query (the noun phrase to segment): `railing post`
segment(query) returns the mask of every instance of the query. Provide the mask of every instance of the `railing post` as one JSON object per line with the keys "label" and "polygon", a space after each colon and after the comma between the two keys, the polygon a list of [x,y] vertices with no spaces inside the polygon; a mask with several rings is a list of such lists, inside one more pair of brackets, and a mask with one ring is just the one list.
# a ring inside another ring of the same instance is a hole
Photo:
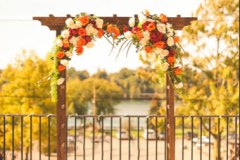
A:
{"label": "railing post", "polygon": [[[66,117],[66,70],[60,72],[61,78],[62,76],[65,80],[62,84],[57,86],[57,160],[66,160],[66,153],[67,149],[66,146],[67,142],[66,135],[66,128],[67,124]],[[56,32],[56,36],[58,36],[60,34],[61,30],[57,30]]]}
{"label": "railing post", "polygon": [[174,89],[169,76],[170,75],[166,74],[166,98],[167,102],[166,105],[167,123],[167,140],[166,138],[167,144],[167,160],[175,160],[175,125],[174,108]]}

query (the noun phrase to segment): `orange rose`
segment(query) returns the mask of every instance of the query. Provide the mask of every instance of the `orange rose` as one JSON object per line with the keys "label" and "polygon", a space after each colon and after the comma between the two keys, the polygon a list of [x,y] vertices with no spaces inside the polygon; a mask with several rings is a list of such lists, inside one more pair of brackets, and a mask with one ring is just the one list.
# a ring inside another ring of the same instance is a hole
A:
{"label": "orange rose", "polygon": [[80,17],[79,20],[84,27],[89,21],[89,17],[87,16],[82,16],[84,17]]}
{"label": "orange rose", "polygon": [[136,36],[139,40],[142,39],[143,35],[142,37],[142,32],[141,31],[137,31],[136,34]]}
{"label": "orange rose", "polygon": [[180,40],[179,36],[175,36],[174,39],[174,43],[178,43]]}
{"label": "orange rose", "polygon": [[175,59],[174,56],[169,56],[168,55],[167,60],[170,65],[173,65]]}
{"label": "orange rose", "polygon": [[79,28],[78,31],[79,36],[83,36],[81,37],[86,36],[86,30],[83,28]]}
{"label": "orange rose", "polygon": [[168,21],[167,16],[163,14],[160,14],[159,18],[162,23],[164,23]]}
{"label": "orange rose", "polygon": [[63,47],[65,48],[69,48],[69,43],[68,39],[63,39]]}
{"label": "orange rose", "polygon": [[146,46],[145,49],[146,53],[151,53],[152,51],[152,47],[150,46]]}
{"label": "orange rose", "polygon": [[112,24],[109,24],[107,27],[107,32],[109,33],[113,33],[114,27]]}
{"label": "orange rose", "polygon": [[77,54],[80,55],[83,53],[84,49],[82,46],[81,47],[77,47],[76,50]]}
{"label": "orange rose", "polygon": [[98,38],[101,38],[103,36],[104,32],[102,29],[99,29],[97,34]]}
{"label": "orange rose", "polygon": [[58,51],[57,54],[57,58],[62,59],[65,55],[66,54],[62,51]]}
{"label": "orange rose", "polygon": [[161,49],[165,48],[165,43],[163,41],[159,41],[159,42],[154,43],[154,46],[158,48],[162,48]]}
{"label": "orange rose", "polygon": [[176,68],[174,72],[176,76],[177,75],[178,75],[182,73],[182,69],[180,68]]}
{"label": "orange rose", "polygon": [[152,22],[148,24],[146,28],[148,31],[151,31],[155,29],[156,27],[154,22]]}
{"label": "orange rose", "polygon": [[60,72],[64,70],[65,70],[65,66],[60,64],[59,66],[58,64],[58,71],[60,71]]}
{"label": "orange rose", "polygon": [[120,35],[120,31],[118,27],[113,27],[114,38],[116,38]]}
{"label": "orange rose", "polygon": [[77,42],[77,47],[81,47],[86,44],[86,40],[83,38],[79,38],[79,40]]}

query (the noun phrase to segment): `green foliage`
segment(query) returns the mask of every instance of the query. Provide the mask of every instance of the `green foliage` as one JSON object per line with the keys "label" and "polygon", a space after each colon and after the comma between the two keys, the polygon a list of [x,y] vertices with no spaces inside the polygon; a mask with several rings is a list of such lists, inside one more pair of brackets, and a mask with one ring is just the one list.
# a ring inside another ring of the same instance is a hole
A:
{"label": "green foliage", "polygon": [[[186,45],[192,44],[192,56],[188,58],[190,65],[185,68],[184,78],[186,82],[184,83],[187,88],[188,94],[186,95],[182,95],[183,102],[182,107],[178,107],[178,113],[186,115],[235,115],[239,114],[239,43],[239,0],[231,0],[227,1],[223,0],[218,0],[214,1],[210,0],[206,0],[203,4],[201,4],[196,13],[196,16],[198,16],[199,20],[194,22],[189,26],[184,28],[183,35]],[[203,125],[206,130],[212,129],[211,135],[216,139],[217,137],[217,119],[215,119],[212,126],[210,127]],[[220,133],[223,133],[226,124],[224,121],[221,125]],[[216,154],[216,158],[218,158]]]}
{"label": "green foliage", "polygon": [[[38,58],[34,53],[35,52],[30,52],[30,55],[24,50],[20,57],[16,59],[16,63],[14,65],[10,65],[2,71],[0,79],[0,108],[1,114],[46,114],[55,113],[55,105],[56,104],[52,103],[49,90],[50,86],[50,81],[48,80],[48,76],[50,69],[49,61],[46,61]],[[18,150],[20,145],[20,131],[21,133],[20,123],[21,121],[19,116],[14,118],[14,122],[12,127],[12,117],[6,117],[6,134],[6,141],[6,145],[7,149],[11,149],[12,135],[12,128],[14,125],[14,131],[15,137],[14,142],[16,146],[15,150]],[[23,133],[24,149],[29,151],[30,123],[30,117],[23,117],[23,129],[24,127]],[[37,139],[39,130],[38,125],[38,119],[33,116],[32,121],[32,135],[33,141]],[[42,120],[42,126],[47,126],[47,121]],[[43,134],[41,139],[47,139],[47,134]],[[0,125],[2,132],[3,128],[3,120]],[[0,148],[2,148],[3,143],[0,143]],[[43,145],[43,149],[47,148]],[[54,144],[55,139],[53,139]]]}
{"label": "green foliage", "polygon": [[49,92],[50,82],[48,79],[48,74],[50,69],[49,66],[48,61],[43,60],[38,58],[34,53],[31,53],[31,56],[27,56],[25,52],[23,55],[23,59],[17,59],[14,66],[10,65],[5,69],[3,71],[0,78],[1,89],[0,92],[0,107],[1,113],[5,114],[9,113],[28,114],[32,113],[39,114],[50,113],[54,113],[54,103],[52,103]]}
{"label": "green foliage", "polygon": [[200,21],[196,21],[184,29],[183,36],[185,39],[187,44],[194,44],[193,50],[198,51],[198,55],[193,55],[187,59],[193,63],[186,67],[186,71],[184,76],[186,81],[185,84],[188,90],[188,95],[182,96],[184,103],[183,112],[187,114],[215,114],[219,115],[230,114],[235,114],[239,113],[239,79],[238,75],[239,65],[239,52],[238,48],[239,36],[238,38],[239,23],[235,23],[239,18],[239,3],[237,0],[227,1],[222,0],[212,1],[208,0],[200,6],[196,13]]}
{"label": "green foliage", "polygon": [[93,98],[93,93],[95,88],[96,92],[96,105],[97,109],[96,113],[97,115],[104,114],[114,113],[114,109],[113,106],[120,102],[120,98],[122,97],[122,93],[121,88],[117,86],[114,82],[110,82],[106,80],[102,79],[99,79],[91,78],[84,81],[83,82],[83,90],[85,93],[84,98],[92,100]]}

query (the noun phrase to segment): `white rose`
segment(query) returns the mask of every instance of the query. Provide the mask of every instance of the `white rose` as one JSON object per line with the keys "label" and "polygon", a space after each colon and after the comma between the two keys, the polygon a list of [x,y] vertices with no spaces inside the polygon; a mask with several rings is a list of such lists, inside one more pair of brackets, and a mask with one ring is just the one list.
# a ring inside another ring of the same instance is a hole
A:
{"label": "white rose", "polygon": [[167,30],[168,29],[172,29],[172,24],[168,23],[166,23]]}
{"label": "white rose", "polygon": [[70,24],[69,27],[71,29],[77,29],[79,27],[74,23],[72,24]]}
{"label": "white rose", "polygon": [[144,46],[146,45],[148,41],[146,40],[148,39],[142,38],[140,41],[141,45]]}
{"label": "white rose", "polygon": [[80,28],[82,27],[82,23],[80,21],[76,21],[76,25],[79,29]]}
{"label": "white rose", "polygon": [[63,32],[62,30],[61,36],[64,38],[68,38],[70,34],[68,30],[64,30]]}
{"label": "white rose", "polygon": [[97,35],[98,31],[97,29],[93,28],[91,32],[92,34]]}
{"label": "white rose", "polygon": [[68,18],[68,20],[67,18],[65,22],[67,26],[68,27],[74,24],[74,22],[72,18]]}
{"label": "white rose", "polygon": [[89,41],[86,45],[87,48],[92,48],[94,45],[94,43],[90,42]]}
{"label": "white rose", "polygon": [[59,78],[57,81],[57,85],[59,85],[64,84],[62,83],[66,80],[63,78]]}
{"label": "white rose", "polygon": [[156,55],[160,55],[161,56],[163,51],[164,50],[160,48],[156,48],[155,47],[154,52]]}
{"label": "white rose", "polygon": [[132,38],[132,32],[130,31],[128,31],[124,33],[124,37],[129,40],[133,39]]}
{"label": "white rose", "polygon": [[181,68],[182,68],[182,65],[179,63],[174,63],[174,67],[178,68],[176,67]]}
{"label": "white rose", "polygon": [[148,41],[150,38],[150,33],[148,31],[144,31],[143,33],[143,37]]}
{"label": "white rose", "polygon": [[163,50],[162,53],[163,58],[164,57],[168,56],[169,52],[168,50]]}
{"label": "white rose", "polygon": [[60,47],[64,46],[63,45],[63,43],[61,39],[57,39],[56,41],[56,45]]}
{"label": "white rose", "polygon": [[73,54],[72,52],[68,51],[69,52],[65,52],[65,55],[70,58]]}
{"label": "white rose", "polygon": [[67,66],[69,63],[69,61],[64,59],[60,61],[60,65],[61,64],[65,66]]}
{"label": "white rose", "polygon": [[183,87],[183,83],[181,82],[177,84],[175,84],[176,89],[177,87],[178,89]]}
{"label": "white rose", "polygon": [[78,40],[79,39],[73,36],[70,40],[70,43],[74,45],[75,47],[76,45]]}
{"label": "white rose", "polygon": [[155,20],[151,19],[148,18],[147,21],[150,22],[155,22]]}
{"label": "white rose", "polygon": [[163,71],[167,71],[169,67],[169,65],[166,61],[165,63],[163,63],[162,67]]}
{"label": "white rose", "polygon": [[129,25],[130,27],[134,27],[135,23],[135,18],[130,18],[129,21]]}
{"label": "white rose", "polygon": [[164,34],[166,33],[166,25],[162,23],[158,23],[157,26],[158,31]]}
{"label": "white rose", "polygon": [[169,53],[169,51],[168,50],[164,50],[160,48],[156,48],[154,52],[155,52],[156,55],[160,55],[161,59],[162,58],[166,57]]}
{"label": "white rose", "polygon": [[174,45],[174,39],[172,37],[168,37],[167,41],[167,45],[171,47],[172,46]]}
{"label": "white rose", "polygon": [[103,20],[101,19],[96,19],[96,24],[98,28],[102,28],[103,26]]}
{"label": "white rose", "polygon": [[86,28],[85,28],[87,35],[91,35],[94,29],[92,25],[93,24],[88,24]]}
{"label": "white rose", "polygon": [[168,37],[172,37],[174,33],[173,29],[169,29],[167,35]]}
{"label": "white rose", "polygon": [[142,24],[146,22],[147,20],[146,16],[142,15],[138,15],[140,25],[141,24]]}

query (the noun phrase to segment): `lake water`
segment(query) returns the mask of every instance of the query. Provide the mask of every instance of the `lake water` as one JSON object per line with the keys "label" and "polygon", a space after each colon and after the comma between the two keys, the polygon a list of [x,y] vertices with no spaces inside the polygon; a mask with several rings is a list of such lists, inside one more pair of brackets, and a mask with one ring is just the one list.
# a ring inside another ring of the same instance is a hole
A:
{"label": "lake water", "polygon": [[[148,115],[151,101],[149,100],[124,100],[126,101],[122,101],[118,104],[114,106],[115,111],[114,115],[124,115],[122,116],[131,115]],[[120,123],[119,118],[113,118],[113,128],[115,129],[119,129]],[[104,122],[105,129],[109,129],[111,125],[111,121],[110,118],[106,118],[105,117]],[[146,119],[147,118],[143,117],[141,118],[140,119],[140,128],[145,128],[146,124]],[[122,117],[122,127],[126,126],[127,125],[129,120],[128,117]],[[137,118],[135,117],[136,118],[131,118],[131,126],[135,128],[137,127]],[[69,127],[73,127],[74,125],[74,118],[69,118],[68,121],[68,125]],[[92,118],[87,118],[86,121],[86,123],[92,123]],[[77,126],[79,126],[79,125],[84,122],[80,120],[77,121]]]}
{"label": "lake water", "polygon": [[152,101],[146,100],[125,100],[127,101],[122,101],[118,104],[114,106],[115,110],[115,114],[118,115],[148,115],[150,107],[150,102]]}
{"label": "lake water", "polygon": [[[115,111],[114,115],[123,115],[122,120],[122,125],[126,125],[126,122],[127,124],[129,120],[128,117],[124,117],[124,116],[129,115],[148,115],[149,113],[151,101],[149,100],[124,100],[126,101],[122,101],[118,104],[114,106]],[[115,129],[119,129],[120,123],[119,118],[113,118],[113,128]],[[140,120],[140,129],[142,128],[146,128],[146,122],[147,118],[146,117],[142,117],[138,120]],[[111,125],[110,120],[110,118],[105,118],[104,121],[104,127],[105,129],[109,129]],[[133,116],[130,120],[131,122],[131,126],[135,128],[137,127],[137,120],[136,116],[134,119]],[[68,118],[68,123],[69,127],[73,127],[74,125],[74,118]],[[92,118],[87,118],[86,121],[86,123],[93,123]],[[78,126],[84,122],[79,119],[78,118],[77,125]],[[175,106],[179,106],[179,102],[175,102]],[[90,113],[92,113],[91,110]]]}

